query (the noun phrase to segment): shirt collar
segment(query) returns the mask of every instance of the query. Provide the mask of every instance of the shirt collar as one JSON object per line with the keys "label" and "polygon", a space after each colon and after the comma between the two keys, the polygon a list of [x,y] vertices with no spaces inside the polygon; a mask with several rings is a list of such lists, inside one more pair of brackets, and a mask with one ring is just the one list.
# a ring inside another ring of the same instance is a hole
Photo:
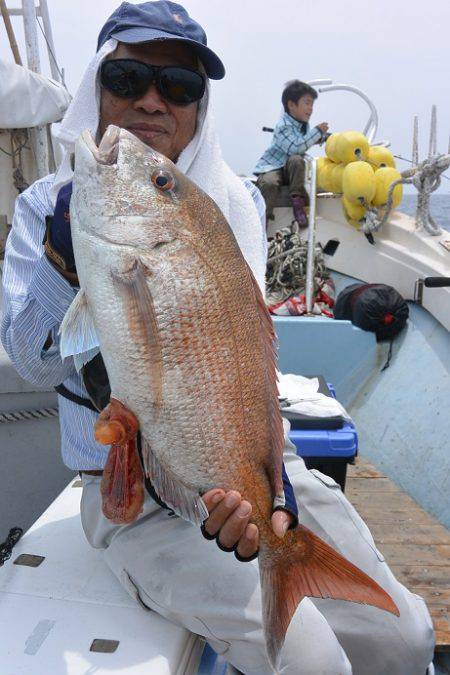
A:
{"label": "shirt collar", "polygon": [[291,122],[289,123],[293,124],[298,127],[302,134],[305,134],[308,130],[308,123],[306,122],[301,122],[297,120],[288,113],[284,112],[283,116],[286,122]]}

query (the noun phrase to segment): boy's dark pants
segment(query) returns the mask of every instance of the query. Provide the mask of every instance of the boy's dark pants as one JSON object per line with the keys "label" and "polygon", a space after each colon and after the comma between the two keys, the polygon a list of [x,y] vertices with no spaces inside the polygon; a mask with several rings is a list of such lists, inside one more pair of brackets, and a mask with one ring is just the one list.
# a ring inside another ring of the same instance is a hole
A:
{"label": "boy's dark pants", "polygon": [[300,196],[305,199],[305,204],[309,203],[308,195],[304,187],[305,173],[305,161],[301,155],[292,155],[288,159],[284,167],[258,175],[257,186],[260,190],[266,203],[266,219],[274,220],[273,209],[277,199],[278,192],[282,185],[288,185],[290,196]]}

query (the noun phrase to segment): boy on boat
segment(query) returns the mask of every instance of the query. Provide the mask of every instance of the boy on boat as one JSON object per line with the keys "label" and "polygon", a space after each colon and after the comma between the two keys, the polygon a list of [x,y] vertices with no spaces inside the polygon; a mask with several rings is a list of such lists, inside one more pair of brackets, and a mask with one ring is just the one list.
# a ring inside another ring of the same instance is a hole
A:
{"label": "boy on boat", "polygon": [[[252,505],[237,492],[212,489],[202,496],[210,514],[201,529],[171,513],[147,484],[143,513],[130,525],[114,524],[102,512],[101,482],[109,448],[94,441],[93,428],[109,397],[108,378],[101,363],[87,364],[81,377],[71,357],[62,360],[59,348],[59,327],[77,292],[77,277],[69,226],[73,144],[82,131],[89,128],[99,141],[109,123],[127,129],[170,159],[214,199],[237,233],[239,244],[259,284],[263,288],[266,257],[264,206],[260,192],[250,183],[242,182],[223,161],[216,138],[209,96],[209,80],[224,77],[223,63],[206,44],[206,34],[180,4],[161,0],[139,4],[122,3],[101,29],[97,51],[61,125],[60,136],[66,152],[57,173],[38,180],[18,198],[3,271],[3,319],[0,337],[17,371],[32,384],[58,388],[63,461],[82,476],[81,520],[86,537],[91,546],[103,550],[104,560],[131,596],[176,624],[204,637],[217,652],[246,675],[271,675],[262,628],[261,590],[258,563],[258,528],[251,521]],[[334,481],[321,473],[308,471],[289,440],[286,423],[284,455],[284,498],[272,515],[272,528],[279,538],[299,520],[374,579],[392,597],[400,612],[400,618],[371,606],[326,599],[303,599],[292,619],[281,654],[280,671],[292,675],[424,675],[434,649],[433,629],[425,603],[398,583],[374,543],[368,529]],[[177,87],[173,90],[166,69],[177,70]],[[194,84],[204,77],[206,88]]]}
{"label": "boy on boat", "polygon": [[305,161],[303,156],[309,148],[316,144],[321,144],[327,139],[328,122],[323,122],[311,128],[309,122],[313,112],[314,103],[318,95],[315,89],[305,83],[298,80],[294,80],[287,83],[282,94],[282,102],[284,111],[274,130],[272,143],[262,156],[253,171],[258,176],[257,184],[266,202],[266,221],[274,219],[273,210],[279,190],[282,185],[288,185],[293,209],[294,219],[300,227],[305,228],[309,224],[305,209],[309,202],[309,198],[304,185],[305,177]]}

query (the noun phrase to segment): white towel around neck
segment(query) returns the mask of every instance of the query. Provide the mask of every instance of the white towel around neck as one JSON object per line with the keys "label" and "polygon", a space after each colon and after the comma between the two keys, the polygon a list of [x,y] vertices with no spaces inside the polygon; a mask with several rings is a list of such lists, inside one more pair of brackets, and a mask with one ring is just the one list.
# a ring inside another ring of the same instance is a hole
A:
{"label": "white towel around neck", "polygon": [[[177,162],[177,167],[207,193],[217,204],[229,223],[244,256],[264,294],[265,259],[263,242],[265,236],[255,204],[248,190],[223,159],[215,128],[210,102],[209,84],[199,107],[197,130],[193,138],[181,154]],[[117,40],[109,39],[89,64],[79,88],[66,113],[60,127],[54,135],[63,147],[63,159],[57,171],[51,193],[53,204],[61,187],[71,181],[73,173],[70,164],[70,156],[74,150],[74,143],[83,130],[89,129],[95,137],[99,123],[100,89],[97,76],[100,65],[104,58],[114,50],[117,44]]]}

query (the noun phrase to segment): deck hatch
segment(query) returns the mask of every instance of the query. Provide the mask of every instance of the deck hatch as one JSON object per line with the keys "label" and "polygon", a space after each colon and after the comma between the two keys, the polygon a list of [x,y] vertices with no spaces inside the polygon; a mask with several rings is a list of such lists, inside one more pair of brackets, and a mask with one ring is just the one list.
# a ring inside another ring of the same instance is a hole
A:
{"label": "deck hatch", "polygon": [[112,653],[116,651],[120,642],[116,640],[104,639],[94,639],[90,647],[90,651],[93,652],[108,653]]}
{"label": "deck hatch", "polygon": [[37,567],[45,560],[44,556],[35,555],[31,554],[20,554],[13,562],[13,564],[26,566],[33,567]]}

